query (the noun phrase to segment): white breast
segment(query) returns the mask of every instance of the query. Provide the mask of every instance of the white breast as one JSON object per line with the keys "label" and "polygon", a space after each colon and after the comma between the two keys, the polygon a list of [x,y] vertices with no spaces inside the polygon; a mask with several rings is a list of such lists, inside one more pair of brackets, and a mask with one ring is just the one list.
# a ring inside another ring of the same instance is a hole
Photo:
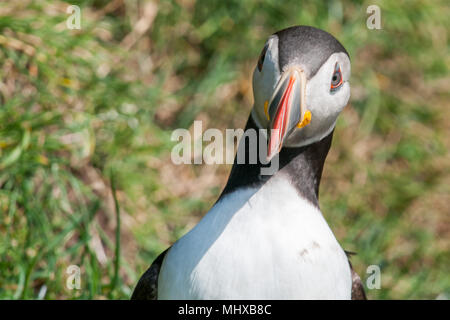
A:
{"label": "white breast", "polygon": [[259,189],[241,189],[228,195],[218,202],[192,230],[174,244],[165,257],[159,276],[158,287],[158,299],[351,299],[351,273],[346,255],[338,243],[319,210],[302,197],[298,193],[283,177],[275,176]]}

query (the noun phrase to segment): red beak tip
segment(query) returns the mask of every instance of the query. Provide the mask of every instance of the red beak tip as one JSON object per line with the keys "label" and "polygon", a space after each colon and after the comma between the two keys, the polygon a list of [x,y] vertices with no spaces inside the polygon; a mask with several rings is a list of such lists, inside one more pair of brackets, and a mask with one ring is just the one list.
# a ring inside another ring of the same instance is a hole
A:
{"label": "red beak tip", "polygon": [[267,161],[270,161],[276,154],[280,152],[281,148],[281,145],[278,144],[273,146],[269,143],[269,145],[267,155]]}

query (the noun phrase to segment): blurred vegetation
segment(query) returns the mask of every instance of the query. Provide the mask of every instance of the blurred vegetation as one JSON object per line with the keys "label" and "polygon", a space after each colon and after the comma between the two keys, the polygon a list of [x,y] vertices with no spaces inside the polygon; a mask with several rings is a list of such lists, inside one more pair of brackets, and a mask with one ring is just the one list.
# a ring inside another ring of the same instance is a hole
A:
{"label": "blurred vegetation", "polygon": [[[70,1],[25,0],[0,2],[0,299],[128,298],[138,278],[158,254],[191,228],[215,201],[226,181],[230,165],[176,166],[170,163],[171,131],[178,127],[190,128],[194,120],[203,120],[203,127],[235,128],[244,126],[252,105],[251,73],[266,38],[279,29],[298,24],[312,25],[331,32],[344,44],[352,58],[352,99],[338,121],[332,148],[326,164],[320,197],[324,215],[344,248],[358,253],[351,261],[364,280],[367,266],[377,264],[382,270],[381,290],[367,290],[371,299],[432,299],[450,297],[450,219],[448,206],[450,201],[449,50],[449,6],[445,0],[427,1],[260,1],[162,0],[158,1],[98,0]],[[368,30],[366,8],[373,3],[381,7],[382,30]],[[81,30],[69,30],[66,26],[68,4],[81,6]],[[81,266],[81,290],[68,290],[66,268],[70,265]],[[117,201],[121,208],[118,220],[110,179],[115,181]]]}

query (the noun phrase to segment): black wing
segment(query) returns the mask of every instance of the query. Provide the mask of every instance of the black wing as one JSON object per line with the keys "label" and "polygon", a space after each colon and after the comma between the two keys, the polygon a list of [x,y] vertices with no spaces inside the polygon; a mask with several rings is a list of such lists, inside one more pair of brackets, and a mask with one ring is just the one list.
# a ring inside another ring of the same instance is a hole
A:
{"label": "black wing", "polygon": [[136,286],[132,295],[131,300],[157,300],[158,278],[162,263],[165,256],[167,252],[170,248],[168,248],[158,256],[152,264],[147,270],[141,277]]}
{"label": "black wing", "polygon": [[354,300],[367,300],[367,299],[362,282],[358,274],[351,267],[352,281],[352,286],[351,299]]}
{"label": "black wing", "polygon": [[363,284],[360,277],[359,276],[354,270],[350,261],[350,256],[355,254],[354,252],[344,251],[347,255],[350,267],[351,268],[352,284],[351,299],[354,300],[367,300]]}

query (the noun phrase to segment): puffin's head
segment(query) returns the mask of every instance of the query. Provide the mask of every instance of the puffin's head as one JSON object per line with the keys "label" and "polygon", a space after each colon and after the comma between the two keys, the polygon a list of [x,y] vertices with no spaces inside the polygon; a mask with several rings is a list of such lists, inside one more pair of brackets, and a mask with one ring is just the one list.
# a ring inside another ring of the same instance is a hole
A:
{"label": "puffin's head", "polygon": [[330,34],[322,30],[307,26],[295,26],[278,32],[269,37],[261,53],[253,75],[254,106],[252,112],[252,117],[260,128],[270,129],[270,136],[268,144],[268,159],[270,159],[284,147],[297,147],[307,145],[320,140],[329,134],[334,128],[338,115],[346,105],[350,96],[350,87],[349,80],[351,67],[348,53],[342,45]]}

